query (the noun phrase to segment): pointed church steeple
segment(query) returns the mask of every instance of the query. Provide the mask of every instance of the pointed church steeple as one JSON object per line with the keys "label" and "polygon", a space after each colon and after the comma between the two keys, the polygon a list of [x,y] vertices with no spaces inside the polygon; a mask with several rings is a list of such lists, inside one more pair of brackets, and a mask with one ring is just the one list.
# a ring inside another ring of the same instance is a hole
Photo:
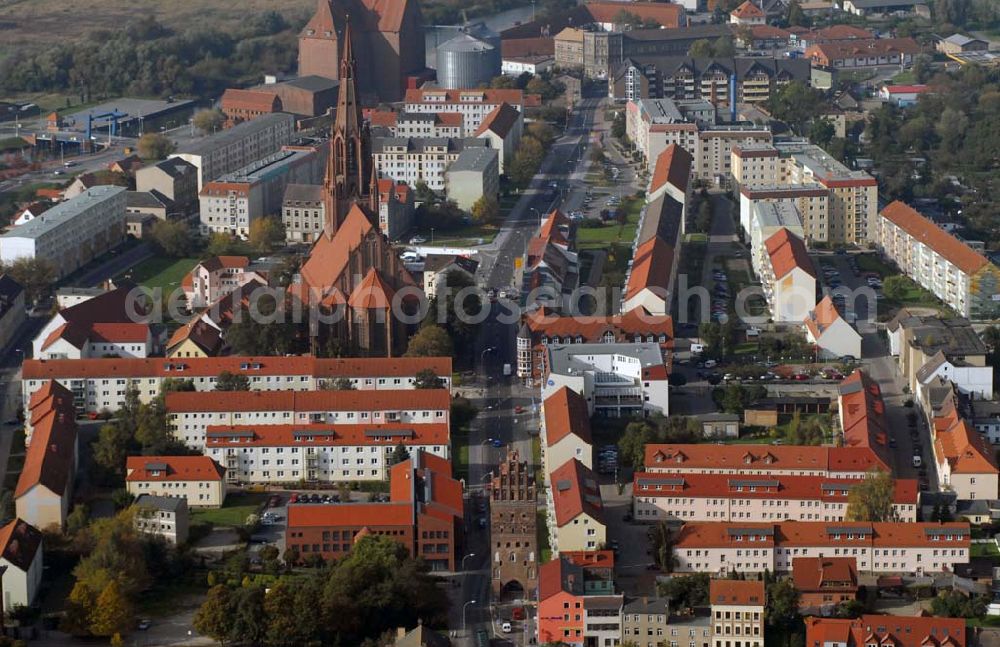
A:
{"label": "pointed church steeple", "polygon": [[326,211],[324,229],[328,237],[333,235],[345,217],[352,203],[358,202],[366,206],[369,201],[369,180],[373,171],[369,130],[365,125],[359,100],[355,75],[356,63],[353,46],[350,20],[349,15],[345,23],[340,64],[340,83],[335,121],[331,130],[330,155],[324,182]]}

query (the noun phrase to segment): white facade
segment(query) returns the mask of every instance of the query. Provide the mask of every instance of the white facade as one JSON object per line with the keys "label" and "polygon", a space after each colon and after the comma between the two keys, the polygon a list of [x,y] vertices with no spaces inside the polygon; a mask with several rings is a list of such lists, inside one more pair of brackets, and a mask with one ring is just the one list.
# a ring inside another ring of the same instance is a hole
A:
{"label": "white facade", "polygon": [[822,330],[820,336],[815,336],[809,326],[805,327],[806,337],[809,342],[819,347],[821,359],[826,358],[833,359],[848,356],[861,359],[861,336],[843,317],[839,317]]}
{"label": "white facade", "polygon": [[87,190],[75,198],[58,204],[41,215],[22,225],[16,226],[0,236],[0,261],[8,265],[21,258],[37,259],[50,263],[59,278],[66,276],[101,254],[119,245],[125,240],[126,190],[121,186],[98,186]]}
{"label": "white facade", "polygon": [[501,70],[502,74],[512,76],[519,76],[525,73],[536,75],[553,68],[555,62],[553,57],[534,57],[529,59],[511,58],[504,58],[502,61]]}
{"label": "white facade", "polygon": [[409,90],[406,94],[404,111],[422,113],[457,113],[462,114],[465,137],[473,137],[486,116],[500,104],[506,102],[523,113],[523,91],[516,90],[456,89],[452,90],[436,89],[426,89],[422,90]]}
{"label": "white facade", "polygon": [[[970,395],[974,399],[989,400],[993,399],[993,368],[989,366],[979,366],[964,364],[959,364],[945,359],[931,370],[919,372],[918,379],[922,385],[930,384],[939,378],[953,382],[962,393]],[[917,394],[924,392],[918,387]]]}
{"label": "white facade", "polygon": [[375,138],[373,145],[373,163],[380,176],[399,182],[404,182],[414,189],[419,182],[423,182],[433,191],[444,192],[447,188],[446,171],[459,157],[467,147],[488,147],[489,143],[485,140],[473,138],[462,139],[450,138],[414,138],[396,137],[394,138]]}
{"label": "white facade", "polygon": [[769,260],[764,242],[783,228],[787,229],[793,234],[804,240],[804,232],[799,211],[793,203],[786,201],[755,201],[750,211],[750,220],[748,230],[751,250],[752,264],[754,268],[761,268]]}
{"label": "white facade", "polygon": [[23,570],[3,557],[0,557],[0,568],[6,568],[2,578],[2,589],[4,608],[7,612],[17,605],[30,606],[34,603],[41,586],[43,570],[43,550],[40,544],[35,555],[27,570]]}

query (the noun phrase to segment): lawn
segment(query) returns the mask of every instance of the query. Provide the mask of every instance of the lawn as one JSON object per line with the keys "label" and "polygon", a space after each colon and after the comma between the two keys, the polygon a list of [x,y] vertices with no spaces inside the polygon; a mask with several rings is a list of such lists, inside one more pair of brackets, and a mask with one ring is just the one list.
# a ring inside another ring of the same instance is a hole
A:
{"label": "lawn", "polygon": [[991,541],[987,542],[975,542],[971,544],[970,557],[1000,557],[1000,552],[995,541]]}
{"label": "lawn", "polygon": [[907,70],[899,73],[892,78],[893,84],[904,85],[911,85],[916,83],[916,78],[914,74],[911,70]]}
{"label": "lawn", "polygon": [[620,243],[631,246],[635,240],[636,230],[644,203],[637,199],[630,201],[626,199],[624,203],[626,211],[626,219],[624,224],[612,222],[599,227],[577,227],[576,236],[578,249],[593,248],[606,248],[609,244]]}
{"label": "lawn", "polygon": [[179,287],[184,276],[200,261],[196,258],[188,258],[176,259],[155,256],[126,271],[122,276],[150,289],[161,288],[165,294],[171,290]]}
{"label": "lawn", "polygon": [[191,523],[205,523],[217,526],[242,526],[249,515],[257,513],[267,498],[267,494],[256,492],[246,492],[229,494],[222,508],[214,509],[192,509],[190,516]]}
{"label": "lawn", "polygon": [[874,272],[883,277],[889,276],[898,273],[875,254],[860,254],[855,256],[860,272]]}
{"label": "lawn", "polygon": [[428,240],[422,245],[447,245],[464,246],[490,243],[498,232],[498,228],[494,226],[471,225],[446,231],[435,230],[433,234],[433,241],[430,229],[419,229],[416,233]]}
{"label": "lawn", "polygon": [[547,515],[545,511],[538,510],[536,513],[536,522],[537,542],[539,553],[539,564],[543,564],[549,561],[552,556],[552,552],[547,524]]}

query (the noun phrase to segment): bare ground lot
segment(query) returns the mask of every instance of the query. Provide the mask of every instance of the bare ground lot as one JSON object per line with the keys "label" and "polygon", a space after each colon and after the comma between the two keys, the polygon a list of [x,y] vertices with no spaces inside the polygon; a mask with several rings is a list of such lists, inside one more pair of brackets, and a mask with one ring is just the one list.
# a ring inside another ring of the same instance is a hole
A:
{"label": "bare ground lot", "polygon": [[99,29],[117,29],[132,19],[152,14],[163,24],[179,32],[191,26],[208,25],[223,29],[237,25],[250,14],[272,10],[278,11],[291,21],[308,15],[315,8],[316,0],[242,0],[235,2],[228,0],[182,0],[178,1],[150,0],[12,0],[0,0],[0,59],[21,48],[38,49],[50,43],[84,38],[89,32]]}

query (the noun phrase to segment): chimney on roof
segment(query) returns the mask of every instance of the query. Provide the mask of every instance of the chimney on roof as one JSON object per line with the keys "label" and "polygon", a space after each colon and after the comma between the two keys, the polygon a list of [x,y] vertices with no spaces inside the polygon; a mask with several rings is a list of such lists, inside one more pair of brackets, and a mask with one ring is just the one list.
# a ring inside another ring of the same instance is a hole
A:
{"label": "chimney on roof", "polygon": [[401,627],[397,627],[397,633],[396,631],[397,638],[402,638],[406,635],[407,631],[406,631],[405,627],[399,626]]}

